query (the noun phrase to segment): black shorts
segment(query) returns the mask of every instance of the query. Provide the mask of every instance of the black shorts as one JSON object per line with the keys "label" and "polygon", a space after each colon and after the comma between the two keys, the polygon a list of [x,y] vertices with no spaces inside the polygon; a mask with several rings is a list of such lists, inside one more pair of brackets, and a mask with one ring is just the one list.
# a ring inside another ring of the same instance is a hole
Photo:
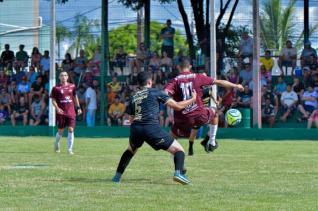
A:
{"label": "black shorts", "polygon": [[160,125],[148,125],[132,124],[130,128],[130,136],[129,140],[131,148],[134,150],[141,147],[144,142],[148,143],[153,149],[158,150],[162,149],[163,150],[167,150],[172,144],[174,140],[174,138],[161,128]]}

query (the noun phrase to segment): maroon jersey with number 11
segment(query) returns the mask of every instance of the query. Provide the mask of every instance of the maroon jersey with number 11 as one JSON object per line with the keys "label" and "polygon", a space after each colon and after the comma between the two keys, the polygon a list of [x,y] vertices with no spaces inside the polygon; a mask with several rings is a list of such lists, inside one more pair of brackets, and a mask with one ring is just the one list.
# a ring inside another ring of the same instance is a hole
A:
{"label": "maroon jersey with number 11", "polygon": [[64,112],[63,116],[74,118],[76,115],[74,106],[74,102],[73,100],[76,95],[76,88],[74,84],[68,83],[69,84],[62,86],[64,85],[59,84],[59,85],[53,87],[50,97],[54,99],[57,103],[58,107],[62,109]]}

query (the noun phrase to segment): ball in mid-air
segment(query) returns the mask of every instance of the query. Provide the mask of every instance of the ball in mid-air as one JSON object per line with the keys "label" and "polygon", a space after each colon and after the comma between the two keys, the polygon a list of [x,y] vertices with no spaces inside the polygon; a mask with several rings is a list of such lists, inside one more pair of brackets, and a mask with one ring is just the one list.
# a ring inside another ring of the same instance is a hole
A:
{"label": "ball in mid-air", "polygon": [[242,118],[242,115],[240,111],[236,109],[229,109],[226,113],[225,115],[225,119],[228,125],[232,126],[236,126],[237,125],[241,122]]}

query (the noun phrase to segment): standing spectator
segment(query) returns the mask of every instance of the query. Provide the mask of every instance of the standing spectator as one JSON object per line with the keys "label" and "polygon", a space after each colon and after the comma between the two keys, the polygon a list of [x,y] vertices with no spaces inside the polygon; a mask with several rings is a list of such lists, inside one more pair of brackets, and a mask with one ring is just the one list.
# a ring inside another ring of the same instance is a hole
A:
{"label": "standing spectator", "polygon": [[[294,70],[296,66],[297,56],[297,50],[296,48],[292,46],[292,42],[289,40],[287,40],[286,43],[286,47],[282,48],[282,49],[279,56],[278,64],[280,68],[282,71],[282,75],[284,74],[283,67],[292,67],[292,76],[293,74],[293,70]],[[286,72],[287,74],[287,71]]]}
{"label": "standing spectator", "polygon": [[34,47],[32,51],[31,58],[31,66],[35,68],[35,71],[39,71],[41,66],[40,64],[41,58],[42,57],[40,53],[38,48],[36,47]]}
{"label": "standing spectator", "polygon": [[125,106],[124,104],[120,102],[120,96],[116,95],[115,98],[115,102],[112,104],[111,105],[108,111],[108,126],[116,125],[119,126],[122,124],[122,118],[124,114],[125,110]]}
{"label": "standing spectator", "polygon": [[82,85],[80,85],[78,90],[76,92],[77,95],[79,100],[80,107],[82,108],[83,115],[82,119],[83,118],[84,121],[86,118],[86,106],[85,95],[85,91],[86,91],[84,86]]}
{"label": "standing spectator", "polygon": [[3,125],[7,119],[9,115],[9,112],[5,109],[4,105],[0,102],[0,125]]}
{"label": "standing spectator", "polygon": [[87,67],[87,59],[85,55],[85,53],[83,49],[81,49],[79,53],[79,57],[76,58],[74,64],[74,71],[78,76],[83,73],[84,73]]}
{"label": "standing spectator", "polygon": [[36,126],[40,124],[46,124],[48,123],[48,119],[45,117],[46,105],[41,97],[37,94],[33,95],[33,101],[30,108],[30,118],[29,125],[34,126]]}
{"label": "standing spectator", "polygon": [[87,112],[86,117],[86,122],[88,127],[94,127],[95,125],[95,115],[97,107],[97,103],[96,94],[95,90],[93,89],[91,84],[87,84],[87,88],[85,93],[86,109]]}
{"label": "standing spectator", "polygon": [[239,60],[240,65],[245,58],[249,58],[249,61],[252,61],[253,51],[253,40],[248,34],[248,32],[243,32],[240,42],[239,47],[239,55],[238,53],[239,59]]}
{"label": "standing spectator", "polygon": [[313,89],[313,85],[312,84],[308,84],[307,90],[302,94],[301,99],[302,104],[299,104],[298,106],[298,110],[303,114],[302,119],[297,119],[300,121],[303,119],[308,119],[311,114],[317,107],[317,100],[318,96],[317,92]]}
{"label": "standing spectator", "polygon": [[13,63],[14,59],[14,52],[10,50],[10,46],[9,44],[5,44],[5,52],[4,50],[1,54],[0,61],[0,68],[1,66],[11,70],[12,68]]}
{"label": "standing spectator", "polygon": [[162,47],[161,52],[163,56],[163,52],[166,52],[169,58],[173,59],[174,55],[174,41],[175,29],[170,25],[172,24],[170,19],[169,18],[166,22],[166,27],[163,28],[160,33],[160,36],[163,41],[162,42]]}
{"label": "standing spectator", "polygon": [[298,97],[296,92],[292,90],[292,85],[290,84],[288,84],[285,92],[282,93],[281,98],[281,103],[283,114],[280,119],[281,119],[282,122],[285,122],[287,118],[295,109],[298,101]]}
{"label": "standing spectator", "polygon": [[94,76],[99,76],[100,72],[100,62],[101,56],[100,51],[100,47],[97,47],[95,50],[93,57],[91,61],[89,61],[88,66],[89,70],[93,73]]}
{"label": "standing spectator", "polygon": [[270,74],[271,75],[272,68],[274,64],[274,61],[271,56],[271,52],[268,50],[265,51],[265,56],[260,58],[260,61],[262,65],[263,65],[266,70],[266,72]]}
{"label": "standing spectator", "polygon": [[47,50],[44,51],[44,56],[41,58],[40,63],[42,74],[45,72],[48,72],[50,69],[50,60],[49,51]]}
{"label": "standing spectator", "polygon": [[243,85],[248,85],[251,80],[252,82],[253,76],[253,74],[250,63],[245,63],[244,66],[245,68],[240,71],[239,75]]}
{"label": "standing spectator", "polygon": [[26,126],[27,124],[28,118],[28,114],[29,112],[26,100],[24,96],[23,95],[19,97],[19,101],[17,105],[15,107],[13,112],[11,116],[11,120],[12,126],[16,126],[16,120],[23,120],[23,125]]}
{"label": "standing spectator", "polygon": [[301,54],[301,65],[302,67],[310,65],[310,57],[312,56],[317,57],[317,53],[315,49],[311,47],[311,43],[308,39],[304,44],[304,48]]}
{"label": "standing spectator", "polygon": [[245,108],[250,108],[252,105],[252,96],[253,94],[251,90],[250,90],[248,85],[245,85],[244,87],[244,91],[240,93],[239,94],[238,98],[237,99],[237,103],[238,107]]}
{"label": "standing spectator", "polygon": [[67,53],[65,54],[65,58],[62,62],[62,67],[63,71],[65,71],[69,72],[73,71],[74,66],[74,62],[70,54],[71,53]]}
{"label": "standing spectator", "polygon": [[16,52],[16,56],[15,69],[20,69],[20,68],[24,69],[27,65],[28,67],[28,61],[29,57],[26,51],[24,51],[24,48],[25,46],[21,44],[20,46],[19,44],[19,50],[20,51]]}
{"label": "standing spectator", "polygon": [[116,67],[119,67],[121,71],[122,76],[124,73],[124,67],[126,67],[127,58],[127,54],[128,53],[124,52],[123,46],[120,46],[116,55],[115,54],[115,59]]}

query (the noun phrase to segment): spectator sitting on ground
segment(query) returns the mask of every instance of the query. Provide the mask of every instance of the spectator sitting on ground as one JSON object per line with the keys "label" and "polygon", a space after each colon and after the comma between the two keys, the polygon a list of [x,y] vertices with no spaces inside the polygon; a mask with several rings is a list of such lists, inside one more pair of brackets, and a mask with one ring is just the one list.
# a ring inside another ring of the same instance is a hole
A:
{"label": "spectator sitting on ground", "polygon": [[1,66],[7,69],[12,69],[12,67],[14,60],[14,52],[10,50],[10,46],[9,44],[5,44],[4,48],[6,49],[1,53],[0,62],[0,68]]}
{"label": "spectator sitting on ground", "polygon": [[244,68],[240,71],[239,75],[243,85],[248,85],[251,80],[252,82],[253,76],[253,74],[250,63],[249,62],[244,64]]}
{"label": "spectator sitting on ground", "polygon": [[308,39],[304,44],[304,48],[301,54],[301,65],[302,67],[310,65],[310,57],[312,56],[317,57],[317,53],[315,49],[311,47],[311,43]]}
{"label": "spectator sitting on ground", "polygon": [[19,50],[20,51],[16,52],[16,61],[14,65],[15,70],[16,69],[20,69],[20,68],[24,69],[28,64],[28,61],[29,57],[26,51],[24,51],[24,48],[25,46],[21,44],[20,46],[19,44]]}
{"label": "spectator sitting on ground", "polygon": [[0,125],[3,125],[8,118],[9,116],[9,112],[5,109],[4,105],[0,102]]}
{"label": "spectator sitting on ground", "polygon": [[277,84],[275,86],[275,93],[279,98],[283,92],[286,91],[286,86],[287,88],[286,82],[285,84],[284,80],[282,76],[279,76],[278,79]]}
{"label": "spectator sitting on ground", "polygon": [[317,107],[317,100],[318,96],[317,92],[313,89],[313,85],[312,84],[308,84],[307,89],[302,95],[301,97],[301,101],[302,103],[298,105],[298,110],[301,112],[302,116],[302,117],[297,120],[300,121],[303,119],[308,119],[311,114]]}
{"label": "spectator sitting on ground", "polygon": [[74,62],[72,58],[70,53],[66,53],[65,55],[65,59],[62,62],[62,67],[63,71],[65,71],[69,72],[73,71],[74,66]]}
{"label": "spectator sitting on ground", "polygon": [[298,101],[298,97],[296,92],[292,90],[292,85],[290,84],[288,84],[285,92],[282,93],[281,98],[281,102],[282,110],[283,114],[280,119],[283,122],[285,122],[288,116],[289,117],[291,113],[292,114],[296,107]]}
{"label": "spectator sitting on ground", "polygon": [[271,75],[272,68],[274,64],[274,61],[271,56],[271,51],[267,50],[265,52],[265,56],[260,58],[260,63],[261,61],[262,67],[263,65],[269,75]]}
{"label": "spectator sitting on ground", "polygon": [[244,87],[244,91],[240,93],[239,94],[238,98],[237,99],[237,106],[241,108],[251,108],[252,104],[252,97],[253,93],[252,92],[246,84]]}
{"label": "spectator sitting on ground", "polygon": [[13,110],[13,113],[11,115],[11,120],[12,126],[16,126],[16,121],[22,119],[23,121],[23,125],[26,126],[28,121],[28,114],[29,112],[25,97],[22,94],[19,98],[19,101]]}
{"label": "spectator sitting on ground", "polygon": [[296,48],[292,46],[292,42],[289,40],[287,40],[286,43],[286,47],[282,48],[282,49],[279,56],[278,64],[280,68],[282,71],[282,75],[284,74],[283,67],[292,67],[292,75],[294,70],[296,66],[297,56],[297,50]]}
{"label": "spectator sitting on ground", "polygon": [[315,123],[316,128],[318,129],[318,109],[316,109],[311,115],[308,120],[307,127],[307,129],[310,129],[311,128],[313,123]]}
{"label": "spectator sitting on ground", "polygon": [[85,53],[83,49],[81,49],[79,53],[79,57],[76,57],[75,61],[74,62],[74,71],[78,76],[83,73],[84,73],[87,67],[87,59],[85,55]]}
{"label": "spectator sitting on ground", "polygon": [[122,118],[124,114],[125,110],[125,106],[124,104],[120,102],[120,96],[116,95],[114,103],[110,105],[110,107],[108,111],[108,126],[117,125],[117,126],[121,126],[122,124]]}
{"label": "spectator sitting on ground", "polygon": [[50,60],[49,51],[47,50],[44,51],[44,56],[41,58],[40,63],[42,75],[44,72],[48,72],[50,69]]}
{"label": "spectator sitting on ground", "polygon": [[43,100],[42,100],[40,95],[36,94],[34,94],[33,97],[33,101],[30,108],[30,118],[29,125],[32,126],[36,126],[42,124],[46,124],[48,123],[48,119],[45,116],[46,105]]}
{"label": "spectator sitting on ground", "polygon": [[40,65],[41,67],[40,63],[41,59],[41,55],[38,48],[36,47],[34,47],[32,51],[31,58],[31,66],[34,67],[36,71],[39,71],[40,69]]}

